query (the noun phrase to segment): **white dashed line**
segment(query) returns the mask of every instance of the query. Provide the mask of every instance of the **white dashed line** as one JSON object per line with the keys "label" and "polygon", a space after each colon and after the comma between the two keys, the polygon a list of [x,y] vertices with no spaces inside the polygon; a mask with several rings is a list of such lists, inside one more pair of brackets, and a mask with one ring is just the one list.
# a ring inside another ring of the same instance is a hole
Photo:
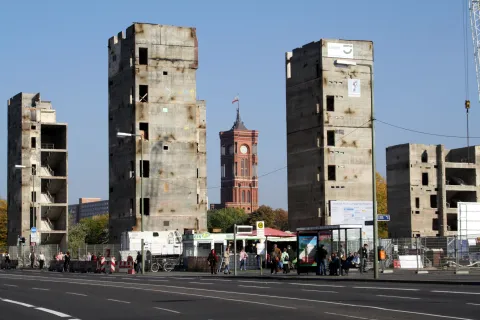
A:
{"label": "white dashed line", "polygon": [[20,305],[22,306],[31,308],[35,306],[28,304],[20,302],[7,299],[2,299],[2,301],[15,304]]}
{"label": "white dashed line", "polygon": [[129,304],[131,303],[127,301],[123,301],[114,299],[106,299],[113,302],[116,302]]}
{"label": "white dashed line", "polygon": [[316,284],[300,283],[289,283],[292,285],[306,286],[321,287],[325,287],[342,288],[346,286],[336,285],[328,285]]}
{"label": "white dashed line", "polygon": [[468,305],[480,306],[480,304],[476,303],[465,303]]}
{"label": "white dashed line", "polygon": [[232,280],[218,279],[199,279],[202,281],[212,281],[227,282],[232,282]]}
{"label": "white dashed line", "polygon": [[48,291],[51,289],[39,288],[32,288],[32,290],[39,290],[44,291]]}
{"label": "white dashed line", "polygon": [[475,295],[480,295],[480,292],[466,292],[450,291],[444,291],[438,290],[434,290],[429,292],[436,293],[445,293],[458,294]]}
{"label": "white dashed line", "polygon": [[158,279],[153,279],[155,280],[150,280],[148,281],[161,282],[167,282],[170,280]]}
{"label": "white dashed line", "polygon": [[188,282],[191,284],[200,284],[205,285],[203,284],[209,285],[213,285],[213,283],[201,282]]}
{"label": "white dashed line", "polygon": [[332,313],[328,312],[324,312],[325,314],[334,315],[342,317],[344,317],[358,319],[373,320],[373,319],[361,317],[355,316],[351,316],[343,314]]}
{"label": "white dashed line", "polygon": [[85,294],[71,292],[66,292],[66,294],[74,295],[81,296],[88,296]]}
{"label": "white dashed line", "polygon": [[270,287],[253,286],[243,285],[238,285],[239,287],[252,288],[266,289],[270,289]]}
{"label": "white dashed line", "polygon": [[377,297],[381,297],[394,298],[405,299],[418,300],[421,298],[411,297],[396,296],[388,295],[377,295]]}
{"label": "white dashed line", "polygon": [[133,280],[137,281],[141,279],[129,278],[122,278],[120,279],[127,280]]}
{"label": "white dashed line", "polygon": [[67,314],[53,310],[45,308],[37,307],[39,308],[34,308],[37,310],[49,313],[63,318],[70,318],[71,316]]}
{"label": "white dashed line", "polygon": [[12,287],[19,287],[17,285],[5,284],[4,283],[5,286]]}
{"label": "white dashed line", "polygon": [[382,290],[388,290],[405,291],[419,291],[419,289],[405,288],[395,288],[377,287],[354,287],[352,288],[359,289],[365,289]]}
{"label": "white dashed line", "polygon": [[153,307],[156,309],[169,312],[174,313],[180,314],[180,312],[174,310],[157,307]]}
{"label": "white dashed line", "polygon": [[302,289],[302,291],[311,292],[326,293],[339,293],[335,291],[321,290],[305,289],[304,289]]}

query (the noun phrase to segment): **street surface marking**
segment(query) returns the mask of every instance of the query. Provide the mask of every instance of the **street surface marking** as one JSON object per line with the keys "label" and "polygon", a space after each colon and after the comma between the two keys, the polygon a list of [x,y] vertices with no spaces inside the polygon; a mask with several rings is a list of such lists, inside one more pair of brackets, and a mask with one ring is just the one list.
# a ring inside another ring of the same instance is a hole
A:
{"label": "street surface marking", "polygon": [[162,282],[167,282],[170,280],[158,279],[152,279],[154,280],[150,280],[148,281]]}
{"label": "street surface marking", "polygon": [[[28,276],[18,276],[10,274],[8,275],[0,275],[0,278],[7,277],[12,281],[12,277],[18,280],[49,282],[68,283],[72,284],[120,288],[132,290],[133,289],[146,291],[159,292],[170,294],[193,296],[229,301],[243,302],[244,303],[265,305],[282,308],[293,309],[298,309],[294,307],[289,307],[282,305],[277,305],[269,304],[248,300],[242,300],[232,299],[215,296],[208,296],[199,294],[176,292],[155,289],[143,288],[138,286],[144,286],[149,284],[143,284],[137,283],[136,287],[132,287],[132,284],[127,282],[112,282],[93,280],[82,280],[82,282],[69,281],[49,278],[50,277]],[[352,307],[358,309],[371,309],[385,311],[408,314],[421,315],[429,317],[460,320],[474,320],[476,319],[450,316],[404,310],[392,309],[382,307],[344,303],[340,302],[327,301],[281,296],[270,296],[269,298],[280,300],[287,300],[318,303],[323,304]],[[204,291],[216,293],[248,296],[250,298],[254,296],[259,297],[265,297],[261,294],[236,292],[221,290],[214,290],[198,288],[173,286],[169,285],[149,285],[149,286],[163,287],[169,289],[173,288],[178,289],[182,289],[192,291]],[[128,284],[128,288],[124,286]]]}
{"label": "street surface marking", "polygon": [[367,289],[384,290],[388,290],[405,291],[420,291],[420,289],[404,288],[395,288],[377,287],[354,287],[352,288],[359,289]]}
{"label": "street surface marking", "polygon": [[2,301],[15,304],[20,305],[26,307],[35,307],[32,305],[20,302],[7,299],[2,299]]}
{"label": "street surface marking", "polygon": [[74,295],[81,296],[88,296],[85,294],[71,292],[66,292],[66,294]]}
{"label": "street surface marking", "polygon": [[199,279],[202,281],[213,281],[228,282],[232,282],[232,280],[218,279]]}
{"label": "street surface marking", "polygon": [[246,283],[267,284],[282,284],[279,282],[267,282],[259,280],[259,281],[242,280],[238,280],[237,282]]}
{"label": "street surface marking", "polygon": [[5,286],[12,287],[19,287],[17,285],[5,284],[4,283]]}
{"label": "street surface marking", "polygon": [[468,305],[480,306],[480,304],[474,303],[465,303]]}
{"label": "street surface marking", "polygon": [[37,307],[39,308],[34,308],[37,310],[46,312],[63,318],[70,318],[71,316],[67,314],[53,310],[45,308]]}
{"label": "street surface marking", "polygon": [[120,279],[127,280],[136,280],[137,281],[141,279],[127,278],[122,278]]}
{"label": "street surface marking", "polygon": [[421,298],[411,297],[396,296],[388,295],[376,295],[379,297],[385,297],[394,298],[407,299],[418,300]]}
{"label": "street surface marking", "polygon": [[373,320],[373,319],[361,317],[356,316],[352,316],[343,314],[332,313],[328,312],[323,312],[326,314],[339,316],[343,317],[359,319],[372,320]]}
{"label": "street surface marking", "polygon": [[306,289],[302,289],[302,291],[311,292],[327,293],[339,293],[335,291],[321,290]]}
{"label": "street surface marking", "polygon": [[328,285],[316,284],[300,283],[289,283],[292,285],[306,286],[323,287],[327,287],[342,288],[346,286],[338,285]]}
{"label": "street surface marking", "polygon": [[116,302],[129,304],[131,303],[127,301],[123,301],[114,299],[106,299],[113,302]]}
{"label": "street surface marking", "polygon": [[191,284],[202,284],[203,285],[204,284],[209,285],[213,285],[213,283],[201,282],[188,282]]}
{"label": "street surface marking", "polygon": [[476,295],[480,295],[480,292],[466,292],[450,291],[444,291],[438,290],[434,290],[429,292],[436,293],[448,293],[459,294]]}
{"label": "street surface marking", "polygon": [[157,307],[153,307],[156,309],[165,311],[175,313],[180,314],[180,312],[174,310]]}
{"label": "street surface marking", "polygon": [[270,289],[270,287],[253,286],[243,285],[238,285],[239,287],[252,288],[268,289]]}
{"label": "street surface marking", "polygon": [[41,288],[34,288],[36,287],[32,288],[32,290],[39,290],[44,291],[48,291],[51,289]]}

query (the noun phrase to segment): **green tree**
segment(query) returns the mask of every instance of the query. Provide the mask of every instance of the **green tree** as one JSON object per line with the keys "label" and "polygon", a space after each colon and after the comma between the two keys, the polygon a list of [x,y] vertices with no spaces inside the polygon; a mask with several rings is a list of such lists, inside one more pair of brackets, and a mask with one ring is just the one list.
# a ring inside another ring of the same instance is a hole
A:
{"label": "green tree", "polygon": [[276,224],[275,217],[275,212],[270,206],[262,205],[255,212],[251,213],[249,220],[250,224],[254,226],[257,221],[264,221],[265,225],[265,227],[275,228]]}
{"label": "green tree", "polygon": [[274,228],[279,230],[286,231],[289,229],[288,218],[288,212],[283,209],[279,208],[274,210]]}
{"label": "green tree", "polygon": [[0,247],[6,247],[7,243],[7,231],[8,233],[7,226],[8,222],[7,213],[7,201],[2,199],[0,199]]}
{"label": "green tree", "polygon": [[223,208],[225,209],[212,210],[208,211],[207,216],[207,226],[210,231],[215,228],[218,228],[222,230],[222,232],[232,232],[234,224],[238,224],[239,225],[247,223],[248,219],[248,215],[244,211],[243,209],[233,208]]}
{"label": "green tree", "polygon": [[[386,181],[384,177],[382,177],[380,173],[376,172],[376,186],[377,208],[377,214],[388,214],[387,201],[387,185]],[[379,238],[388,238],[388,226],[386,222],[379,222],[378,225],[379,234]]]}
{"label": "green tree", "polygon": [[68,236],[69,246],[69,251],[70,249],[73,253],[77,253],[79,248],[83,248],[85,245],[85,241],[87,233],[87,232],[86,228],[84,224],[78,223],[79,224],[75,224],[69,225],[69,232]]}
{"label": "green tree", "polygon": [[104,215],[95,216],[91,218],[87,218],[80,220],[80,224],[84,225],[86,230],[86,235],[85,242],[88,244],[103,244],[108,243],[109,231],[109,214],[102,214]]}

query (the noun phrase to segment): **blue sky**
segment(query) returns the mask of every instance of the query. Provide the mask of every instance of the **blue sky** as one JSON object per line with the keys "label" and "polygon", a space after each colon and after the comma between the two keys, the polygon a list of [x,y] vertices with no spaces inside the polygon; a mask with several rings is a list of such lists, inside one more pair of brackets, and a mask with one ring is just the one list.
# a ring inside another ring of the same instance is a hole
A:
{"label": "blue sky", "polygon": [[[199,68],[197,74],[198,98],[207,100],[208,187],[210,203],[219,201],[220,156],[218,132],[229,129],[234,121],[235,109],[230,100],[240,93],[243,120],[248,128],[259,130],[259,175],[286,166],[284,53],[320,38],[362,39],[375,41],[375,92],[376,118],[389,123],[418,130],[449,135],[465,136],[465,97],[462,0],[349,1],[240,1],[117,1],[9,1],[3,4],[0,13],[0,27],[2,31],[0,95],[1,99],[0,148],[0,197],[7,197],[7,99],[20,92],[41,92],[43,100],[52,100],[59,121],[69,123],[69,202],[73,203],[80,197],[108,197],[107,102],[107,39],[135,22],[145,22],[196,27],[199,40]],[[409,142],[432,144],[444,143],[448,148],[466,146],[466,140],[429,136],[401,130],[377,122],[377,169],[385,174],[385,150],[386,146]],[[287,209],[287,183],[285,169],[260,178],[260,203]],[[470,32],[468,31],[469,58],[468,57],[471,109],[471,136],[480,136],[480,128],[474,124],[478,121],[478,100]],[[478,143],[478,139],[472,139],[470,143]]]}

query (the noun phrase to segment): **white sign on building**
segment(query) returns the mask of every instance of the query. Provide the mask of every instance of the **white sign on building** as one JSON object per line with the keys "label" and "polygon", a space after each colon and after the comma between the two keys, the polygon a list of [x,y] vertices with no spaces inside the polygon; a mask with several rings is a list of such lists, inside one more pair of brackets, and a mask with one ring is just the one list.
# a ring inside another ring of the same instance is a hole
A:
{"label": "white sign on building", "polygon": [[257,236],[262,237],[266,236],[265,235],[265,225],[264,221],[258,221],[257,220],[256,225]]}
{"label": "white sign on building", "polygon": [[457,207],[457,221],[458,235],[461,240],[475,239],[480,236],[480,203],[474,202],[458,202]]}
{"label": "white sign on building", "polygon": [[[330,201],[331,225],[362,225],[362,239],[373,239],[373,225],[365,225],[365,222],[369,221],[373,221],[373,210],[372,201]],[[356,234],[349,234],[354,231],[349,231],[348,237],[353,239],[359,236]],[[340,237],[344,238],[343,233]],[[335,232],[333,237],[336,237]]]}
{"label": "white sign on building", "polygon": [[353,44],[349,44],[335,43],[329,42],[327,45],[327,57],[340,58],[353,59]]}
{"label": "white sign on building", "polygon": [[358,79],[348,79],[348,96],[351,97],[361,97],[361,81]]}

